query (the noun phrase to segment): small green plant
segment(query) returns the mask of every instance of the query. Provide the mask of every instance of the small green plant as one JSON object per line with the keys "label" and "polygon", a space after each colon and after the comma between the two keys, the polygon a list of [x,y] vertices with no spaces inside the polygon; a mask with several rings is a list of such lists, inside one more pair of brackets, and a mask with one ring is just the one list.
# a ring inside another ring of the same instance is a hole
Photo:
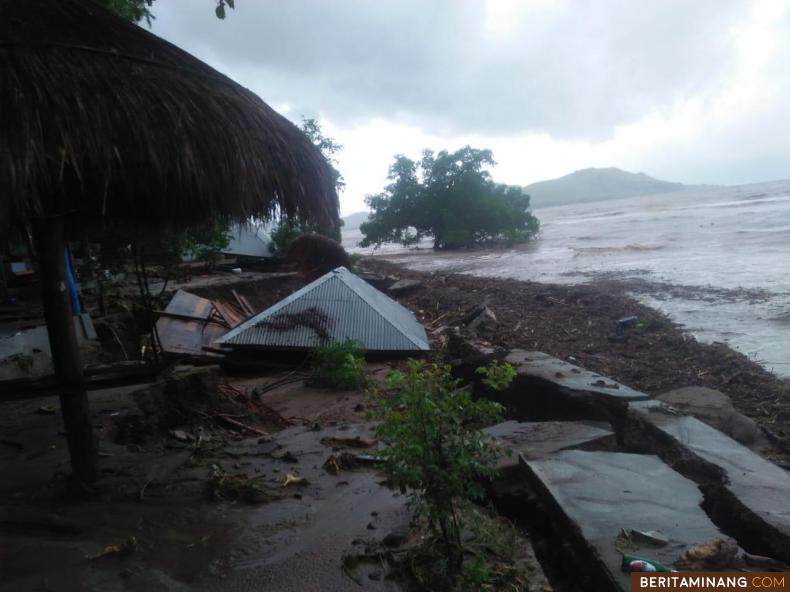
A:
{"label": "small green plant", "polygon": [[430,530],[440,542],[448,581],[461,573],[463,561],[462,533],[464,528],[463,513],[459,510],[466,501],[480,499],[485,495],[483,480],[493,477],[499,452],[492,439],[476,428],[498,421],[502,406],[487,400],[474,400],[468,390],[459,387],[459,382],[451,377],[449,366],[430,364],[409,360],[405,372],[393,371],[388,375],[385,385],[393,395],[379,397],[372,415],[380,421],[376,429],[378,437],[389,445],[380,454],[391,482],[409,495],[418,517],[425,519]]}
{"label": "small green plant", "polygon": [[367,366],[364,356],[364,350],[361,344],[349,339],[343,342],[333,343],[315,348],[311,354],[312,370],[312,382],[318,385],[341,390],[352,390],[366,387],[368,383],[367,372]]}
{"label": "small green plant", "polygon": [[486,366],[477,368],[475,373],[482,376],[481,382],[486,386],[493,390],[502,391],[509,387],[517,374],[513,366],[508,363],[499,363],[495,361]]}

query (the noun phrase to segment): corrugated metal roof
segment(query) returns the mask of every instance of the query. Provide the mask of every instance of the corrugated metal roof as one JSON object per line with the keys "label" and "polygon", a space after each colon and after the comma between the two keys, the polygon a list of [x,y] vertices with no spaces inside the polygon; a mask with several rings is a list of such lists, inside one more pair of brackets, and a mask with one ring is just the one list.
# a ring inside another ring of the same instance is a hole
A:
{"label": "corrugated metal roof", "polygon": [[325,328],[331,341],[342,341],[349,338],[358,341],[370,352],[396,351],[426,351],[430,349],[424,328],[417,321],[411,312],[343,267],[338,267],[264,311],[242,323],[217,341],[228,347],[255,346],[269,348],[308,349],[324,344],[314,329],[299,324],[282,331],[265,324],[285,315],[299,314],[312,309],[319,311],[329,319]]}

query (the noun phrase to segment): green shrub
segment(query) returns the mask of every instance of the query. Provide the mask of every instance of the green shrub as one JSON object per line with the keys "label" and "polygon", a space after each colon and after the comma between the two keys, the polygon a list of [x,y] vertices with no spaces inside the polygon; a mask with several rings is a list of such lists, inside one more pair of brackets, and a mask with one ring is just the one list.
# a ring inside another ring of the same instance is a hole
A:
{"label": "green shrub", "polygon": [[364,358],[364,350],[361,344],[349,339],[343,342],[333,343],[315,348],[311,354],[312,375],[311,382],[318,385],[341,390],[352,390],[366,387],[368,383],[367,372],[367,365]]}
{"label": "green shrub", "polygon": [[380,421],[376,429],[378,437],[388,445],[380,454],[391,482],[408,494],[418,516],[424,518],[443,549],[447,576],[460,573],[463,561],[462,535],[464,521],[460,506],[470,500],[479,500],[485,495],[483,480],[494,476],[499,451],[492,439],[476,428],[499,420],[502,407],[488,400],[474,400],[468,390],[459,388],[459,383],[451,377],[449,367],[410,360],[405,372],[395,371],[389,374],[385,384],[394,394],[378,398],[372,415]]}
{"label": "green shrub", "polygon": [[502,391],[509,387],[517,374],[513,366],[508,363],[499,363],[495,361],[486,366],[477,368],[476,373],[482,376],[481,382],[486,386],[493,390]]}

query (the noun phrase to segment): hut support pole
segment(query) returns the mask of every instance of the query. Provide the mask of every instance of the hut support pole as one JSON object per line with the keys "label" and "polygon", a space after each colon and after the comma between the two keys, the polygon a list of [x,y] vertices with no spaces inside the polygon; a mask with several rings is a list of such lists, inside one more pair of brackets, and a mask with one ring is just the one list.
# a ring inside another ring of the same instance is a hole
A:
{"label": "hut support pole", "polygon": [[43,307],[48,333],[56,380],[58,385],[61,409],[66,431],[73,475],[83,483],[92,483],[98,479],[98,451],[90,417],[87,394],[82,383],[83,371],[67,284],[64,254],[65,245],[63,220],[58,217],[38,221],[34,228],[34,237],[40,268]]}

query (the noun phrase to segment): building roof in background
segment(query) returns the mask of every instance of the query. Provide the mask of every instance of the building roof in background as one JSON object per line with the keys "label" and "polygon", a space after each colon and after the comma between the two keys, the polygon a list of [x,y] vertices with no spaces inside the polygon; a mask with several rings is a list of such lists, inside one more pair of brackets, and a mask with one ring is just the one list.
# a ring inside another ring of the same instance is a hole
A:
{"label": "building roof in background", "polygon": [[231,238],[229,244],[222,252],[230,255],[256,257],[272,257],[273,255],[269,247],[270,237],[267,224],[235,224],[231,229]]}
{"label": "building roof in background", "polygon": [[230,348],[248,347],[271,349],[307,350],[330,342],[337,342],[351,339],[359,341],[367,352],[411,352],[428,351],[430,348],[425,330],[410,311],[343,267],[339,267],[309,284],[268,309],[242,323],[217,341]]}

